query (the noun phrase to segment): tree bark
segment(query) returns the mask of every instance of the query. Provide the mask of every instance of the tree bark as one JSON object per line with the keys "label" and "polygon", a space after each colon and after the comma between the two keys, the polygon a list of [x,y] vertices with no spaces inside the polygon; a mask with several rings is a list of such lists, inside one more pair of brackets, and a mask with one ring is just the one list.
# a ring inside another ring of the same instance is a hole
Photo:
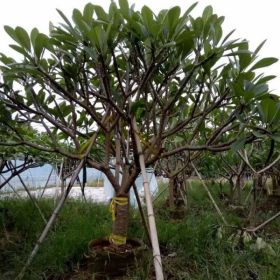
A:
{"label": "tree bark", "polygon": [[230,200],[232,204],[234,200],[234,183],[232,178],[231,176],[228,180],[230,187]]}
{"label": "tree bark", "polygon": [[128,197],[122,197],[124,196],[120,197],[117,197],[113,198],[111,203],[111,207],[113,222],[113,226],[112,233],[109,238],[111,243],[115,245],[122,245],[126,244],[127,234],[128,229],[129,211],[129,206]]}
{"label": "tree bark", "polygon": [[255,225],[256,220],[257,204],[257,200],[260,194],[260,192],[262,189],[262,175],[260,174],[255,174],[253,180],[253,188],[252,195],[251,206],[249,216],[249,221],[250,227],[254,227]]}
{"label": "tree bark", "polygon": [[276,175],[272,175],[271,177],[272,183],[272,192],[274,195],[277,194],[277,180]]}
{"label": "tree bark", "polygon": [[242,201],[241,194],[241,180],[240,176],[237,176],[235,186],[237,193],[237,204],[240,205],[241,205],[241,199]]}
{"label": "tree bark", "polygon": [[272,177],[272,194],[278,196],[280,196],[280,176],[277,174],[273,174]]}
{"label": "tree bark", "polygon": [[174,195],[174,187],[175,187],[174,185],[175,181],[174,183],[174,178],[170,177],[169,180],[168,184],[169,188],[169,205],[170,209],[174,209],[175,208]]}

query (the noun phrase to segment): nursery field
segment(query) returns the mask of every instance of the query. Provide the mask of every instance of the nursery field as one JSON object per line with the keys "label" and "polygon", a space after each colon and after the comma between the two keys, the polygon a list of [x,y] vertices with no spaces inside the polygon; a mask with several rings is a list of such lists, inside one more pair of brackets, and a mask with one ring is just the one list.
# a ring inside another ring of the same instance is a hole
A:
{"label": "nursery field", "polygon": [[[221,186],[217,184],[208,186],[229,224],[227,227],[222,225],[212,204],[199,181],[193,181],[188,190],[188,208],[185,217],[181,219],[174,219],[166,207],[167,193],[164,192],[165,185],[160,186],[163,193],[155,202],[155,208],[159,239],[166,279],[261,279],[267,280],[274,279],[279,279],[280,271],[280,220],[275,220],[255,235],[241,236],[240,231],[246,223],[249,209],[233,209],[226,199],[228,189],[226,185],[221,190]],[[107,279],[95,277],[88,272],[86,266],[86,257],[89,241],[104,236],[111,230],[111,216],[107,205],[86,203],[81,201],[70,200],[66,204],[56,221],[53,230],[37,255],[25,276],[25,280],[54,279]],[[1,280],[15,279],[24,264],[26,259],[44,226],[42,219],[29,200],[13,200],[0,200],[0,270]],[[126,276],[111,278],[115,279],[155,279],[151,255],[146,261],[145,265],[137,267],[136,271],[127,271]],[[139,222],[139,211],[130,211],[129,236],[136,237],[148,244],[143,228]],[[280,210],[280,204],[269,205],[265,199],[258,210],[258,224]],[[45,215],[50,215],[54,200],[40,200],[39,204]]]}
{"label": "nursery field", "polygon": [[[0,280],[87,280],[94,279],[185,280],[189,279],[238,280],[280,279],[280,94],[272,90],[270,84],[275,77],[268,68],[279,61],[276,57],[262,57],[262,49],[267,40],[251,45],[251,38],[245,39],[234,28],[227,30],[224,16],[216,14],[212,6],[201,7],[198,2],[186,7],[181,6],[167,7],[155,12],[145,5],[140,9],[128,0],[110,1],[109,6],[87,3],[81,10],[74,8],[71,15],[57,8],[60,22],[49,22],[49,33],[43,33],[37,27],[3,26],[11,42],[12,56],[0,52],[0,194],[0,256]],[[40,174],[39,169],[45,165],[47,172]],[[164,178],[158,188],[156,178]]]}

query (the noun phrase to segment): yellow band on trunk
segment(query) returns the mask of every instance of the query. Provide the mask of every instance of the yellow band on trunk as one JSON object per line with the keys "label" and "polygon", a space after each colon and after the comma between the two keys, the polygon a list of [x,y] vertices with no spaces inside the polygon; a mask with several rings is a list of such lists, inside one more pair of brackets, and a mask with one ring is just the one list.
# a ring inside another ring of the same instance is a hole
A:
{"label": "yellow band on trunk", "polygon": [[111,243],[115,245],[122,245],[126,244],[126,238],[127,240],[126,236],[111,234],[109,237],[110,244]]}
{"label": "yellow band on trunk", "polygon": [[113,197],[110,205],[110,209],[109,209],[112,214],[112,220],[115,221],[116,217],[116,205],[124,206],[128,204],[128,197],[114,197],[114,199]]}

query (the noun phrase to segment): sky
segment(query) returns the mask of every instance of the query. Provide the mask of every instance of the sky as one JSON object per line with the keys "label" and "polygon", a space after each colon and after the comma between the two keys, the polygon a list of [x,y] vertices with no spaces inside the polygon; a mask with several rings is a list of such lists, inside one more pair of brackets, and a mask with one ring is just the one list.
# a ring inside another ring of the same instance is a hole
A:
{"label": "sky", "polygon": [[[191,15],[196,16],[200,15],[204,7],[211,5],[219,16],[225,16],[225,22],[223,26],[224,34],[234,29],[236,30],[232,38],[245,38],[249,41],[251,50],[254,50],[263,40],[268,39],[259,55],[262,57],[275,57],[280,59],[279,36],[279,28],[280,24],[279,7],[278,1],[274,0],[209,0],[200,0],[198,5]],[[27,0],[23,1],[19,0],[7,0],[1,2],[0,19],[0,52],[7,54],[12,55],[12,51],[8,46],[12,41],[3,29],[3,25],[9,25],[13,27],[21,26],[30,31],[33,27],[37,27],[42,33],[48,33],[49,22],[58,23],[62,21],[57,12],[56,8],[60,9],[70,18],[74,8],[82,9],[89,0]],[[176,5],[180,6],[183,12],[195,1],[177,0],[167,1],[169,0],[157,0],[153,1],[141,0],[128,0],[131,5],[135,3],[137,11],[144,5],[149,6],[153,11],[157,12],[162,9],[167,9]],[[280,62],[279,62],[265,70],[265,74],[269,75],[273,74],[279,77],[270,82],[270,88],[275,94],[280,94]],[[103,6],[105,10],[111,2],[110,0],[94,0],[91,3]]]}

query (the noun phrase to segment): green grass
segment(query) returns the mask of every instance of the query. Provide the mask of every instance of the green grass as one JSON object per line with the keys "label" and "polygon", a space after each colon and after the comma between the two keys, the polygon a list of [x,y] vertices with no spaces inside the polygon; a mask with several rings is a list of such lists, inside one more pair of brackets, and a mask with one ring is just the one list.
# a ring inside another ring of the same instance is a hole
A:
{"label": "green grass", "polygon": [[[254,239],[244,246],[238,246],[230,240],[230,236],[236,232],[236,228],[226,227],[220,228],[220,220],[206,194],[199,182],[193,182],[189,190],[189,208],[185,218],[179,221],[170,219],[165,203],[166,197],[166,191],[156,202],[156,216],[159,239],[164,253],[163,261],[166,274],[176,279],[279,279],[280,271],[280,247],[279,234],[280,222],[277,220],[270,225],[266,231],[260,233],[261,237],[273,248],[275,255],[271,254],[268,250],[253,250]],[[40,279],[46,279],[49,274],[58,276],[76,265],[87,251],[87,245],[90,240],[109,235],[111,228],[111,216],[107,206],[87,203],[79,201],[68,201],[59,216],[52,231],[33,262],[30,270],[25,279],[31,280]],[[28,200],[2,200],[0,204],[0,275],[10,272],[16,274],[20,270],[44,226],[42,221],[36,210]],[[214,184],[210,189],[222,210],[227,220],[231,225],[242,226],[245,222],[243,217],[226,208],[218,198],[219,187]],[[132,211],[129,226],[129,236],[146,239],[137,212]],[[146,268],[140,268],[135,272],[128,272],[128,279],[150,279],[148,268],[152,268],[152,262]],[[40,200],[40,206],[47,217],[51,214],[54,204],[53,200]],[[265,219],[268,215],[263,214],[260,219]],[[164,184],[160,188],[164,190]]]}
{"label": "green grass", "polygon": [[[107,208],[101,205],[97,205],[71,201],[66,204],[59,216],[53,230],[46,241],[42,246],[32,265],[32,272],[27,279],[40,279],[37,274],[48,273],[53,273],[58,274],[78,262],[86,251],[88,242],[92,239],[104,236],[110,232],[110,217],[107,213]],[[0,272],[10,269],[15,270],[17,273],[22,266],[27,256],[31,251],[33,246],[44,226],[42,221],[33,205],[27,200],[8,200],[0,202],[0,207],[8,210],[8,214],[12,228],[13,233],[20,242],[19,244],[8,244],[7,252],[10,252],[9,259],[5,258],[0,265]],[[39,205],[47,216],[49,216],[54,205],[52,200],[41,200]],[[1,223],[3,233],[3,220]]]}
{"label": "green grass", "polygon": [[104,185],[104,179],[100,178],[102,179],[97,179],[91,180],[87,182],[87,187],[103,187]]}

